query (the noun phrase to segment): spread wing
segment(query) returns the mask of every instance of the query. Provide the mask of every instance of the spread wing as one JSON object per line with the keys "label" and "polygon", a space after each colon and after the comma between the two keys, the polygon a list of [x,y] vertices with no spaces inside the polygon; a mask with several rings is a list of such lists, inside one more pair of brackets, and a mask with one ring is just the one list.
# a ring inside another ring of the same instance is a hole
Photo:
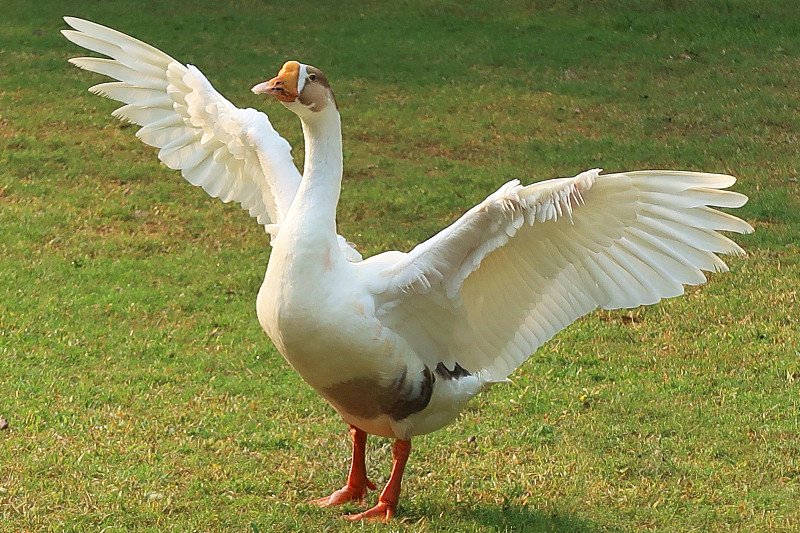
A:
{"label": "spread wing", "polygon": [[120,81],[98,84],[89,91],[125,103],[112,115],[142,126],[136,136],[147,144],[159,148],[158,157],[169,168],[179,170],[187,181],[204,189],[208,194],[225,202],[236,201],[274,236],[297,191],[301,177],[292,160],[290,144],[275,131],[266,115],[253,109],[239,109],[214,89],[202,73],[194,66],[182,64],[154,47],[112,29],[81,19],[65,17],[65,21],[75,30],[62,30],[66,38],[78,45],[111,58],[74,58],[69,61],[80,68],[109,76]]}
{"label": "spread wing", "polygon": [[597,308],[613,309],[639,306],[682,294],[685,286],[705,282],[703,271],[726,271],[726,264],[715,254],[745,254],[741,248],[718,231],[751,232],[753,228],[740,219],[709,207],[739,207],[748,200],[744,195],[724,190],[736,181],[732,176],[688,172],[646,171],[604,175],[592,169],[573,178],[554,179],[523,187],[516,181],[509,182],[446,229],[402,256],[381,274],[389,281],[377,298],[377,313],[382,323],[404,337],[430,367],[443,363],[449,369],[457,364],[472,373],[480,372],[492,381],[504,379],[548,339],[580,317]]}

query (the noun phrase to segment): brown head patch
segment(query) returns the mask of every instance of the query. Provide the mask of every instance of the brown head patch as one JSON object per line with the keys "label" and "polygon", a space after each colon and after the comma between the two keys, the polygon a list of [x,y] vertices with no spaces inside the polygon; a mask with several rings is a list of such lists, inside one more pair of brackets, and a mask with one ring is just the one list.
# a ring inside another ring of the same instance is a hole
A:
{"label": "brown head patch", "polygon": [[306,66],[307,78],[304,83],[302,93],[298,95],[299,102],[307,106],[311,106],[312,111],[321,111],[328,103],[328,94],[337,110],[338,108],[334,94],[324,73],[315,67],[310,66]]}

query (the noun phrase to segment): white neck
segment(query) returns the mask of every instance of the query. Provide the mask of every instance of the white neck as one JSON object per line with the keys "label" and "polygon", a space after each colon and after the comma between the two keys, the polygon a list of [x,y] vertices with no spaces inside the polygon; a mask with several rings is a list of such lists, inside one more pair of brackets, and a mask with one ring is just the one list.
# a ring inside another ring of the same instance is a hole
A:
{"label": "white neck", "polygon": [[[284,222],[284,226],[291,226],[304,237],[324,239],[336,243],[336,209],[340,193],[343,167],[340,115],[334,106],[327,106],[323,111],[303,115],[301,119],[305,142],[305,161],[302,181]],[[300,235],[292,231],[296,238]]]}

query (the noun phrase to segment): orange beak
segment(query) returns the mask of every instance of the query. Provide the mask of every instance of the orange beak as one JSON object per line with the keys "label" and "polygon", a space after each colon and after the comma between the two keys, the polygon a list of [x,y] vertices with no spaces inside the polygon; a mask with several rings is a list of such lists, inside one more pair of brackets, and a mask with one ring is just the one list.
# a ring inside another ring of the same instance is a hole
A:
{"label": "orange beak", "polygon": [[283,66],[276,77],[256,85],[251,89],[254,94],[270,94],[278,100],[285,102],[294,102],[298,95],[297,91],[300,66],[296,61],[288,61]]}

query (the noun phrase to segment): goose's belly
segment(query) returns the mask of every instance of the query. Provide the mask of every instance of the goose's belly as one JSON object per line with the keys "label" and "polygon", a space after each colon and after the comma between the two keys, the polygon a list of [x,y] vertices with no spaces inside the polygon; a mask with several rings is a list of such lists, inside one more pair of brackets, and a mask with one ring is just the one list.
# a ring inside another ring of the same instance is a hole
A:
{"label": "goose's belly", "polygon": [[393,347],[385,337],[385,330],[368,310],[367,295],[359,292],[352,281],[334,273],[320,273],[312,283],[305,283],[282,276],[271,277],[269,270],[257,298],[257,312],[261,325],[285,359],[306,381],[318,390],[338,381],[343,377],[359,375],[374,369],[376,361],[391,359]]}
{"label": "goose's belly", "polygon": [[392,426],[398,413],[397,398],[408,397],[414,393],[407,377],[408,369],[398,358],[396,348],[387,330],[375,319],[367,315],[364,302],[359,297],[340,293],[334,298],[320,294],[310,297],[307,291],[299,295],[291,291],[281,290],[265,280],[258,297],[258,313],[261,324],[281,354],[300,376],[323,396],[346,421],[370,433],[388,437],[398,437]]}

